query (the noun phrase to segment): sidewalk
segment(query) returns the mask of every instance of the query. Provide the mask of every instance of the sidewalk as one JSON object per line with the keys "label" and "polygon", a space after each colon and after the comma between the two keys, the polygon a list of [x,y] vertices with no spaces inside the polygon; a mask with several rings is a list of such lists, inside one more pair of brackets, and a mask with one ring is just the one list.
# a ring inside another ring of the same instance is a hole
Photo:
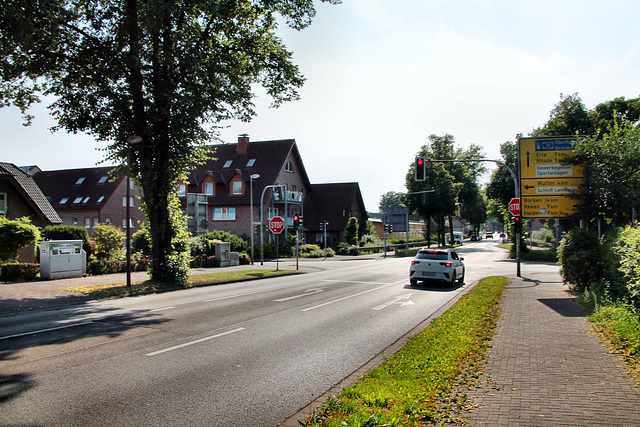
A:
{"label": "sidewalk", "polygon": [[599,340],[593,331],[583,311],[574,301],[558,274],[535,273],[523,278],[513,278],[506,290],[501,304],[502,314],[484,372],[476,389],[465,392],[472,400],[473,410],[462,416],[472,426],[640,426],[640,390],[633,379],[626,374],[627,368],[620,358],[612,354]]}

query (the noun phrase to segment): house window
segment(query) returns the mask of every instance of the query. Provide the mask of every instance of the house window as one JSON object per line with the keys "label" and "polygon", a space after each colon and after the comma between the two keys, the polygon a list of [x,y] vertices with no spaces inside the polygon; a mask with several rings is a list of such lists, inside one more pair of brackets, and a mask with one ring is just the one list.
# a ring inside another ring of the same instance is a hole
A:
{"label": "house window", "polygon": [[75,185],[80,185],[84,182],[86,178],[84,177],[80,177],[75,183]]}
{"label": "house window", "polygon": [[94,227],[95,228],[98,224],[98,217],[93,217],[92,220],[92,227]]}
{"label": "house window", "polygon": [[178,197],[185,197],[186,195],[186,185],[184,184],[179,184],[178,187]]}
{"label": "house window", "polygon": [[231,221],[236,220],[236,209],[234,208],[215,208],[214,211],[213,216],[213,220],[226,220]]}
{"label": "house window", "polygon": [[294,172],[293,163],[291,161],[287,161],[285,168],[285,171],[293,173]]}
{"label": "house window", "polygon": [[84,220],[84,227],[87,228],[91,228],[91,218],[87,217],[85,217]]}
{"label": "house window", "polygon": [[232,183],[232,191],[234,195],[240,195],[242,194],[242,190],[243,184],[241,181],[236,181]]}
{"label": "house window", "polygon": [[63,197],[60,201],[59,203],[62,204],[66,204],[69,199],[69,197]]}
{"label": "house window", "polygon": [[2,215],[6,215],[7,209],[7,194],[5,193],[0,193],[0,214]]}
{"label": "house window", "polygon": [[99,179],[98,184],[103,184],[107,181],[108,177],[106,174],[105,176],[103,176]]}
{"label": "house window", "polygon": [[90,198],[91,197],[85,197],[82,202],[82,204],[87,204]]}
{"label": "house window", "polygon": [[[129,205],[130,207],[134,207],[134,198],[135,197],[131,196],[129,198]],[[122,199],[122,206],[126,207],[127,205],[127,199],[125,195]]]}
{"label": "house window", "polygon": [[204,194],[207,195],[213,195],[213,183],[205,183],[204,186]]}
{"label": "house window", "polygon": [[112,222],[110,217],[106,217],[104,220],[104,223],[108,225],[110,225]]}
{"label": "house window", "polygon": [[223,166],[223,168],[230,168],[233,162],[233,160],[227,160]]}
{"label": "house window", "polygon": [[249,159],[246,165],[246,167],[253,167],[256,161],[256,159]]}
{"label": "house window", "polygon": [[[131,217],[129,220],[129,228],[135,228],[134,221],[133,217],[132,219]],[[122,221],[122,228],[125,229],[127,228],[127,223],[126,218],[123,218]]]}

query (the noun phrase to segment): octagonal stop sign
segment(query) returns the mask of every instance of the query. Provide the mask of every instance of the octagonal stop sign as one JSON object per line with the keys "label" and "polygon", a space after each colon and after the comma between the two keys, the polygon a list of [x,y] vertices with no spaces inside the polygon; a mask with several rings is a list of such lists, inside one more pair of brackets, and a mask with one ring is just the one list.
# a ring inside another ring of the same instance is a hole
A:
{"label": "octagonal stop sign", "polygon": [[521,214],[521,207],[520,198],[512,198],[508,205],[509,211],[513,216],[520,216]]}
{"label": "octagonal stop sign", "polygon": [[276,234],[280,234],[284,229],[284,221],[282,217],[278,216],[275,216],[269,220],[269,229],[272,233]]}

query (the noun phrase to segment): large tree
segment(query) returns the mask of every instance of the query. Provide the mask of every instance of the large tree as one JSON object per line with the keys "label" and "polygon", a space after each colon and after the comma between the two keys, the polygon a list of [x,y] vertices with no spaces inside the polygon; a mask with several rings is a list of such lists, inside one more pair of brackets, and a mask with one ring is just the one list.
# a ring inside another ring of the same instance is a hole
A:
{"label": "large tree", "polygon": [[[61,129],[71,132],[86,132],[107,143],[107,159],[124,162],[130,148],[132,176],[143,188],[145,209],[150,225],[153,255],[152,277],[164,281],[176,280],[173,237],[180,233],[174,221],[176,204],[172,200],[178,180],[185,177],[189,168],[206,154],[204,146],[214,135],[211,125],[232,117],[248,120],[255,114],[252,101],[256,84],[262,85],[277,105],[296,98],[304,79],[281,40],[275,33],[280,15],[291,28],[299,30],[309,25],[315,13],[313,0],[29,0],[0,0],[0,106],[14,105],[20,108],[29,122],[28,108],[44,94],[56,97],[50,108]],[[127,136],[140,135],[142,142],[128,147]],[[341,0],[320,0],[336,4]]]}

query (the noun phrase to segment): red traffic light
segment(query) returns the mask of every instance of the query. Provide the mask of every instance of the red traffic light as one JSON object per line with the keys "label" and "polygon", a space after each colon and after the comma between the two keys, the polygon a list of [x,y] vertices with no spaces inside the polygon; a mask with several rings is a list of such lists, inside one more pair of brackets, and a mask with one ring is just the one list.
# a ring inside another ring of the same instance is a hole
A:
{"label": "red traffic light", "polygon": [[294,216],[293,217],[293,221],[298,221],[299,219],[300,218],[296,215]]}
{"label": "red traffic light", "polygon": [[424,159],[420,158],[419,158],[416,161],[418,166],[419,165],[423,165],[424,163]]}

